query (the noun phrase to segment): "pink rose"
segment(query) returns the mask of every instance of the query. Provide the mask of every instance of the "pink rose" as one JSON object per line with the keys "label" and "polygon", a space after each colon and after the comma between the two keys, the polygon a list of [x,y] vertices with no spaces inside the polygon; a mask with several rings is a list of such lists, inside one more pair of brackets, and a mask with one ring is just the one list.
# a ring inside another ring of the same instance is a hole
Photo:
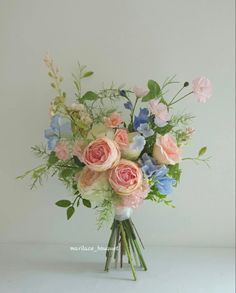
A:
{"label": "pink rose", "polygon": [[165,104],[161,103],[157,100],[152,100],[151,102],[150,100],[149,106],[152,114],[155,115],[155,124],[156,124],[160,127],[161,127],[165,126],[170,119],[170,117],[171,117],[167,107]]}
{"label": "pink rose", "polygon": [[154,146],[153,152],[153,156],[154,158],[159,164],[174,165],[179,162],[180,162],[181,158],[181,151],[179,147],[177,146],[176,139],[170,134],[166,134],[163,136],[161,136],[156,139],[156,142]]}
{"label": "pink rose", "polygon": [[82,189],[90,187],[100,176],[100,175],[104,173],[94,171],[88,168],[89,167],[84,167],[82,171],[83,172],[79,172],[79,176],[77,176],[77,178],[80,188]]}
{"label": "pink rose", "polygon": [[192,88],[193,92],[197,98],[199,102],[205,103],[211,96],[212,94],[212,85],[210,80],[204,77],[200,77],[193,80],[192,84]]}
{"label": "pink rose", "polygon": [[55,148],[55,152],[58,159],[61,160],[65,161],[69,159],[69,150],[66,143],[62,141],[58,143],[57,144]]}
{"label": "pink rose", "polygon": [[121,117],[118,112],[113,112],[109,117],[105,117],[104,120],[106,126],[110,128],[115,128],[119,126],[123,121]]}
{"label": "pink rose", "polygon": [[110,139],[106,137],[102,137],[104,138],[99,138],[94,141],[93,141],[85,148],[82,156],[82,160],[91,170],[99,172],[107,170],[113,167],[119,162],[120,158],[120,151],[118,146],[115,142]]}
{"label": "pink rose", "polygon": [[147,90],[137,86],[134,86],[133,91],[136,97],[139,98],[140,98],[146,95],[148,92]]}
{"label": "pink rose", "polygon": [[139,188],[129,195],[125,196],[122,197],[122,201],[120,207],[125,207],[136,208],[140,206],[140,205],[147,196],[150,190],[150,187],[147,181],[143,181],[143,183]]}
{"label": "pink rose", "polygon": [[129,142],[128,132],[127,129],[117,129],[115,133],[114,139],[117,144],[118,144],[121,149],[123,149],[128,146]]}
{"label": "pink rose", "polygon": [[128,160],[122,159],[118,164],[118,165],[109,171],[109,181],[113,189],[117,194],[122,195],[127,195],[131,194],[141,186],[143,177],[142,174],[141,169],[133,162]]}

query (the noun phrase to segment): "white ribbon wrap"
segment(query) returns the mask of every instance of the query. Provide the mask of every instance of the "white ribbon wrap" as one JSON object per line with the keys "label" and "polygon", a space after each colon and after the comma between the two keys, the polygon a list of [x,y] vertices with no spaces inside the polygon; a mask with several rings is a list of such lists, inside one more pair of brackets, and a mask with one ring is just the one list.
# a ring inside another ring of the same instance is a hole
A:
{"label": "white ribbon wrap", "polygon": [[123,221],[130,218],[133,212],[133,209],[129,207],[118,207],[116,208],[115,209],[115,220],[122,221]]}

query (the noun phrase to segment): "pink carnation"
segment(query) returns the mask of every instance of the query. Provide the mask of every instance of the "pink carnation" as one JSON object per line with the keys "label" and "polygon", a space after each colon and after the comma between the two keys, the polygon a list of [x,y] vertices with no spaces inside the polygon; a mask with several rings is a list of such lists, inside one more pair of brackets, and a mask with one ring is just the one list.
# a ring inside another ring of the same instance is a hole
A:
{"label": "pink carnation", "polygon": [[144,181],[140,188],[139,188],[129,195],[125,196],[122,197],[121,207],[128,207],[135,208],[139,207],[139,206],[147,196],[150,190],[150,188],[149,184],[145,181]]}
{"label": "pink carnation", "polygon": [[192,84],[192,88],[193,92],[197,98],[199,102],[206,103],[207,99],[208,99],[211,97],[212,93],[212,85],[210,80],[204,77],[200,77],[193,80]]}
{"label": "pink carnation", "polygon": [[105,117],[104,120],[105,125],[110,128],[115,128],[119,126],[123,121],[121,117],[118,112],[113,112],[109,117]]}
{"label": "pink carnation", "polygon": [[59,160],[61,160],[65,161],[69,159],[69,150],[66,143],[62,141],[63,142],[60,142],[56,145],[55,150],[56,155]]}
{"label": "pink carnation", "polygon": [[155,123],[160,127],[161,127],[165,126],[170,119],[170,117],[171,117],[167,107],[165,104],[161,103],[157,100],[152,100],[151,102],[150,100],[149,106],[152,114],[155,115]]}

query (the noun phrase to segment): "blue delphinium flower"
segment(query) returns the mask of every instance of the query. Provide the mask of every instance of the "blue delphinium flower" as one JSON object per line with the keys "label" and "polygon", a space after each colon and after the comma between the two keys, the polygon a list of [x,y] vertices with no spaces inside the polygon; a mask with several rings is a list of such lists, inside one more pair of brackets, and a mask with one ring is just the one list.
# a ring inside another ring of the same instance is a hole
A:
{"label": "blue delphinium flower", "polygon": [[54,150],[58,141],[61,139],[59,138],[71,138],[72,136],[71,122],[69,119],[59,116],[61,115],[55,114],[51,119],[50,127],[47,129],[46,129],[44,133],[45,137],[48,141],[48,149],[50,150]]}
{"label": "blue delphinium flower", "polygon": [[128,102],[124,103],[124,107],[129,110],[132,110],[133,109],[133,105],[132,105],[131,101],[126,101]]}
{"label": "blue delphinium flower", "polygon": [[161,194],[166,195],[171,193],[172,192],[172,188],[176,181],[172,178],[167,175],[168,171],[168,168],[164,165],[157,165],[154,159],[146,154],[145,152],[140,160],[141,168],[143,172],[147,177],[152,179],[153,183],[159,191]]}
{"label": "blue delphinium flower", "polygon": [[137,128],[141,125],[139,124],[146,123],[148,122],[149,110],[147,108],[140,108],[140,111],[138,116],[135,116],[134,123],[134,129],[137,130]]}
{"label": "blue delphinium flower", "polygon": [[143,135],[145,137],[149,137],[153,135],[154,133],[153,129],[150,129],[149,124],[147,123],[141,123],[139,127],[138,126],[137,131]]}
{"label": "blue delphinium flower", "polygon": [[130,149],[141,152],[142,151],[144,147],[146,142],[144,137],[138,134],[137,135],[133,137],[132,143],[130,145]]}

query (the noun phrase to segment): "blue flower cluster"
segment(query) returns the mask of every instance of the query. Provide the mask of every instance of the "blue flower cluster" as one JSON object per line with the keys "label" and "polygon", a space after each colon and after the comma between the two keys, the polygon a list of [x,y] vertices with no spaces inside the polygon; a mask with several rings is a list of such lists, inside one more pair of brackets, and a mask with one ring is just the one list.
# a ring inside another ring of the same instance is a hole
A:
{"label": "blue flower cluster", "polygon": [[138,116],[135,116],[134,123],[134,129],[138,131],[140,133],[146,138],[153,135],[154,133],[155,132],[151,129],[150,128],[148,123],[149,115],[149,110],[146,108],[141,108]]}
{"label": "blue flower cluster", "polygon": [[61,138],[71,138],[72,136],[71,121],[68,119],[56,114],[51,119],[50,127],[49,128],[45,130],[44,135],[45,133],[45,137],[48,141],[48,149],[50,150],[54,150],[56,146],[56,145],[60,139]]}
{"label": "blue flower cluster", "polygon": [[172,188],[176,181],[172,178],[167,175],[168,171],[168,168],[164,165],[157,165],[155,160],[147,154],[145,152],[140,160],[141,168],[144,174],[149,178],[151,178],[154,183],[154,184],[161,194],[166,195],[171,193],[172,192]]}

